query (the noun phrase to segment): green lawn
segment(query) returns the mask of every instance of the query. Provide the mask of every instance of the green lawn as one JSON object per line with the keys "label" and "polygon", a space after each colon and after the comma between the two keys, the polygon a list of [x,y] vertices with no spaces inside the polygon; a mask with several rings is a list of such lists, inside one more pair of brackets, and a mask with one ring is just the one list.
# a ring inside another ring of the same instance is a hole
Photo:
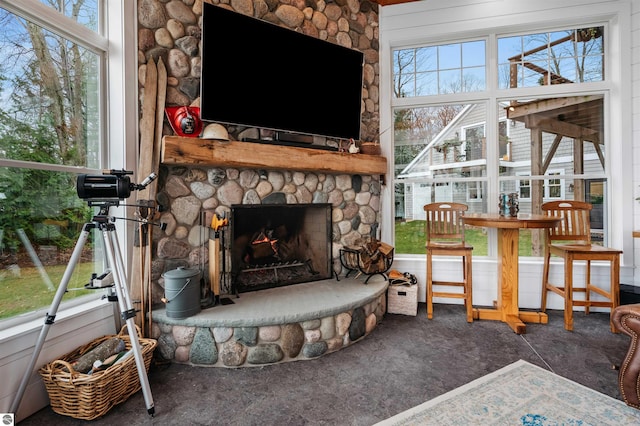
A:
{"label": "green lawn", "polygon": [[[425,221],[421,220],[414,220],[412,221],[396,221],[395,225],[395,254],[424,254],[425,234]],[[465,240],[474,247],[473,256],[487,256],[488,252],[488,239],[485,229],[477,228],[467,228],[465,232]],[[532,251],[531,242],[531,233],[527,230],[520,230],[519,251],[521,256],[531,256]]]}
{"label": "green lawn", "polygon": [[[0,271],[0,320],[37,309],[50,306],[55,295],[55,291],[50,291],[35,267],[21,267],[19,278],[6,270]],[[424,254],[424,221],[416,220],[412,221],[396,221],[395,254]],[[87,294],[93,291],[84,289],[84,286],[89,280],[93,272],[102,272],[101,267],[91,262],[84,262],[78,264],[67,287],[68,291],[62,301]],[[469,228],[466,232],[466,240],[474,246],[474,256],[486,256],[488,243],[486,233],[483,229]],[[46,266],[47,273],[57,289],[67,265]],[[529,256],[531,252],[531,236],[529,232],[520,230],[520,255]]]}
{"label": "green lawn", "polygon": [[[5,270],[0,271],[0,320],[41,308],[50,306],[53,301],[56,291],[67,265],[46,266],[46,271],[55,288],[53,291],[49,290],[39,273],[38,269],[34,267],[21,267],[19,276],[16,276],[9,271]],[[87,290],[83,287],[90,279],[93,272],[103,272],[92,262],[78,263],[67,287],[67,294],[63,297],[63,301],[90,293],[96,290]]]}

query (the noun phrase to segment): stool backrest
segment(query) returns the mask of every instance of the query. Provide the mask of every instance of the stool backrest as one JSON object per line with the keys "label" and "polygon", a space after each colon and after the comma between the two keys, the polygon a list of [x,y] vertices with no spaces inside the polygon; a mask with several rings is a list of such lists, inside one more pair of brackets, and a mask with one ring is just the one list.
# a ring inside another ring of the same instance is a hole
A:
{"label": "stool backrest", "polygon": [[465,239],[465,229],[462,217],[468,209],[467,205],[461,203],[447,202],[429,203],[423,207],[426,214],[426,228],[425,230],[427,243],[433,240],[464,243]]}
{"label": "stool backrest", "polygon": [[591,244],[590,212],[593,206],[587,202],[571,200],[563,200],[544,203],[541,207],[543,212],[547,215],[561,217],[562,219],[558,224],[551,228],[547,228],[547,235],[549,242],[556,241],[574,242],[589,245]]}

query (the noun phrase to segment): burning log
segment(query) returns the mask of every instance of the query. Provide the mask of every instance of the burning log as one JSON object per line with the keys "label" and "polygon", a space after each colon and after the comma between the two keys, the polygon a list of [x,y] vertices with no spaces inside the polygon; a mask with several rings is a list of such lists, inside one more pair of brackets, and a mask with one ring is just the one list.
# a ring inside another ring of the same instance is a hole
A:
{"label": "burning log", "polygon": [[278,240],[271,238],[262,230],[257,236],[253,238],[249,247],[250,256],[254,259],[260,259],[268,257],[278,258]]}

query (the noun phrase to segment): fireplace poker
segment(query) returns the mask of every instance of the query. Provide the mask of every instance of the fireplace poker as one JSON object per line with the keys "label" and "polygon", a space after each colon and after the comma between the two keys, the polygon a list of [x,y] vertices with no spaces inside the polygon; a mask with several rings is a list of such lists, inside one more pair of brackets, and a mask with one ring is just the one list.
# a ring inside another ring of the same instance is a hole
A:
{"label": "fireplace poker", "polygon": [[[226,250],[225,233],[226,224],[221,231],[220,236],[220,240],[222,256],[221,277],[222,275],[221,287],[224,291],[229,292],[227,280],[226,267]],[[226,212],[224,212],[222,218],[226,221]]]}
{"label": "fireplace poker", "polygon": [[220,302],[220,267],[219,263],[220,259],[220,229],[228,224],[228,219],[224,218],[219,218],[215,212],[212,218],[209,242],[209,274],[211,289],[213,293],[214,301],[214,306]]}

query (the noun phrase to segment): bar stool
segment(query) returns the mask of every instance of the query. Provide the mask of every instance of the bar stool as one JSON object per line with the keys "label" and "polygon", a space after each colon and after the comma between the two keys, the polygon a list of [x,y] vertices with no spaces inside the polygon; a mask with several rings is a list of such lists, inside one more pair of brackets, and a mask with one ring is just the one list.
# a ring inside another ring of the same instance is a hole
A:
{"label": "bar stool", "polygon": [[[464,213],[469,208],[466,204],[441,202],[428,204],[423,207],[426,213],[426,245],[425,243],[427,262],[427,299],[426,297],[428,319],[433,319],[433,297],[463,299],[466,310],[467,322],[473,322],[472,301],[472,246],[465,242],[464,225],[461,219]],[[433,257],[438,255],[451,256],[461,256],[462,262],[463,279],[459,282],[451,281],[433,281]],[[462,288],[462,292],[454,292],[452,288]],[[440,287],[453,287],[446,290]],[[437,285],[438,291],[433,290]]]}
{"label": "bar stool", "polygon": [[[545,313],[547,301],[547,294],[550,290],[564,298],[564,328],[569,331],[573,330],[573,306],[584,306],[585,314],[589,314],[590,307],[608,307],[612,312],[619,304],[619,270],[621,250],[591,244],[590,213],[592,204],[580,201],[564,200],[544,203],[541,207],[545,214],[558,216],[563,219],[554,227],[546,229],[546,240],[542,287],[541,310]],[[606,261],[610,263],[610,290],[605,290],[593,284],[591,278],[591,261]],[[552,255],[562,258],[564,263],[564,281],[562,285],[549,283],[550,261]],[[586,261],[586,278],[584,287],[575,286],[573,274],[573,264],[577,261]],[[591,299],[592,292],[607,299],[603,301],[596,301]],[[574,293],[586,293],[583,301],[574,299]],[[611,332],[617,332],[613,322],[611,322]]]}

